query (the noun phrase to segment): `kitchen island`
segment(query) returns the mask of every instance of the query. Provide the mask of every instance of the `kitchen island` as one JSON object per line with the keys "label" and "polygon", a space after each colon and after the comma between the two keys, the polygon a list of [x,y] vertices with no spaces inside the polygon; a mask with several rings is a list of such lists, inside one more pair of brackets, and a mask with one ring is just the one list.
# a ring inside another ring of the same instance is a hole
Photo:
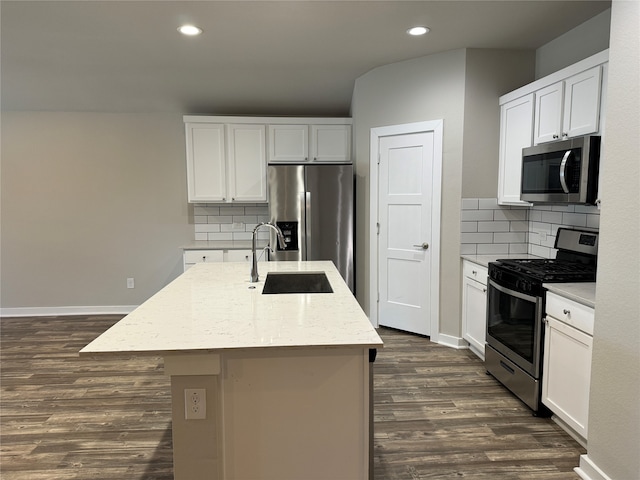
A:
{"label": "kitchen island", "polygon": [[[229,480],[262,479],[367,479],[370,471],[370,349],[382,348],[382,342],[332,262],[268,262],[260,265],[260,282],[249,283],[249,269],[247,263],[205,263],[197,265],[171,283],[83,349],[80,355],[162,355],[166,374],[171,376],[174,477],[178,480],[221,479]],[[268,272],[325,272],[334,293],[284,294],[261,294]],[[186,389],[204,393],[197,414],[205,413],[205,419],[186,419],[187,413],[193,417]]]}

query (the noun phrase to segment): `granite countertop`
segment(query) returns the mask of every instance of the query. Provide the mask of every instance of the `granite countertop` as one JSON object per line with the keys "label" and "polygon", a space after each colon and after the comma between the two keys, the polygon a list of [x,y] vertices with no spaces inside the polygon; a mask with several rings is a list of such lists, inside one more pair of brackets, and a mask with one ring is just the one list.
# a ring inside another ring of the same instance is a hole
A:
{"label": "granite countertop", "polygon": [[[317,262],[266,262],[259,265],[260,282],[251,284],[246,263],[199,263],[172,282],[80,351],[80,355],[119,354],[164,354],[172,352],[196,352],[231,349],[320,347],[337,347],[352,346],[374,348],[382,348],[382,341],[331,261]],[[295,294],[261,295],[265,280],[268,271],[324,271],[335,293],[329,294]]]}
{"label": "granite countertop", "polygon": [[487,267],[490,262],[493,262],[499,259],[529,259],[542,258],[536,255],[526,254],[494,254],[486,255],[468,254],[464,254],[460,256],[462,259],[467,260],[482,266]]}
{"label": "granite countertop", "polygon": [[544,283],[543,287],[549,291],[592,308],[595,308],[596,286],[596,282],[584,282],[580,283]]}

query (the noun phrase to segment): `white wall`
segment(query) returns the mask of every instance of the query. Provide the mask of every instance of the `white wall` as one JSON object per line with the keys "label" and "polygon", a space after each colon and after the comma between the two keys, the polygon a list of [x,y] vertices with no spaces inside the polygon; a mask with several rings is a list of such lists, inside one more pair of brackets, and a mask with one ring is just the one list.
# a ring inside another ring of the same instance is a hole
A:
{"label": "white wall", "polygon": [[[21,307],[115,306],[138,305],[179,274],[182,266],[180,246],[193,239],[193,225],[190,225],[186,192],[184,131],[181,115],[128,115],[122,114],[3,112],[2,116],[1,251],[1,305],[3,309]],[[126,289],[127,277],[135,277],[135,289]]]}
{"label": "white wall", "polygon": [[586,58],[592,55],[607,49],[609,44],[611,9],[605,11],[546,44],[536,50],[536,80]]}
{"label": "white wall", "polygon": [[607,132],[603,147],[607,160],[601,173],[602,209],[601,213],[596,306],[589,421],[588,459],[612,479],[640,479],[640,236],[640,113],[640,2],[614,0],[612,7],[609,77],[607,95]]}

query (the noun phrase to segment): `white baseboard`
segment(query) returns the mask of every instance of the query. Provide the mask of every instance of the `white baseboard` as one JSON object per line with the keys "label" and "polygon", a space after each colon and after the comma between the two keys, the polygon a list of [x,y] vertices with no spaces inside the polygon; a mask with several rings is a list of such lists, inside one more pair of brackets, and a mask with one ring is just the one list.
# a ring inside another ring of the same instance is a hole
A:
{"label": "white baseboard", "polygon": [[440,333],[437,339],[437,343],[446,346],[451,347],[457,349],[468,349],[468,343],[462,338]]}
{"label": "white baseboard", "polygon": [[579,475],[583,480],[613,480],[609,476],[604,473],[588,456],[588,454],[580,456],[580,463],[579,467],[574,468],[575,473]]}
{"label": "white baseboard", "polygon": [[77,306],[55,307],[27,307],[5,308],[0,308],[0,317],[57,316],[82,315],[94,315],[117,314],[125,315],[132,312],[138,305],[123,305],[121,306]]}

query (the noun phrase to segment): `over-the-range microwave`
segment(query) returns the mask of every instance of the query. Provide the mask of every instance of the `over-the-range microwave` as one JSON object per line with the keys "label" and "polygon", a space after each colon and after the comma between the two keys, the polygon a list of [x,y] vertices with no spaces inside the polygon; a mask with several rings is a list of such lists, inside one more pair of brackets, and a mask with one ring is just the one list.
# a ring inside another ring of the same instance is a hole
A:
{"label": "over-the-range microwave", "polygon": [[542,144],[523,149],[521,187],[521,200],[537,204],[543,203],[558,204],[595,204],[597,195],[601,137],[597,136],[582,136],[566,140]]}

